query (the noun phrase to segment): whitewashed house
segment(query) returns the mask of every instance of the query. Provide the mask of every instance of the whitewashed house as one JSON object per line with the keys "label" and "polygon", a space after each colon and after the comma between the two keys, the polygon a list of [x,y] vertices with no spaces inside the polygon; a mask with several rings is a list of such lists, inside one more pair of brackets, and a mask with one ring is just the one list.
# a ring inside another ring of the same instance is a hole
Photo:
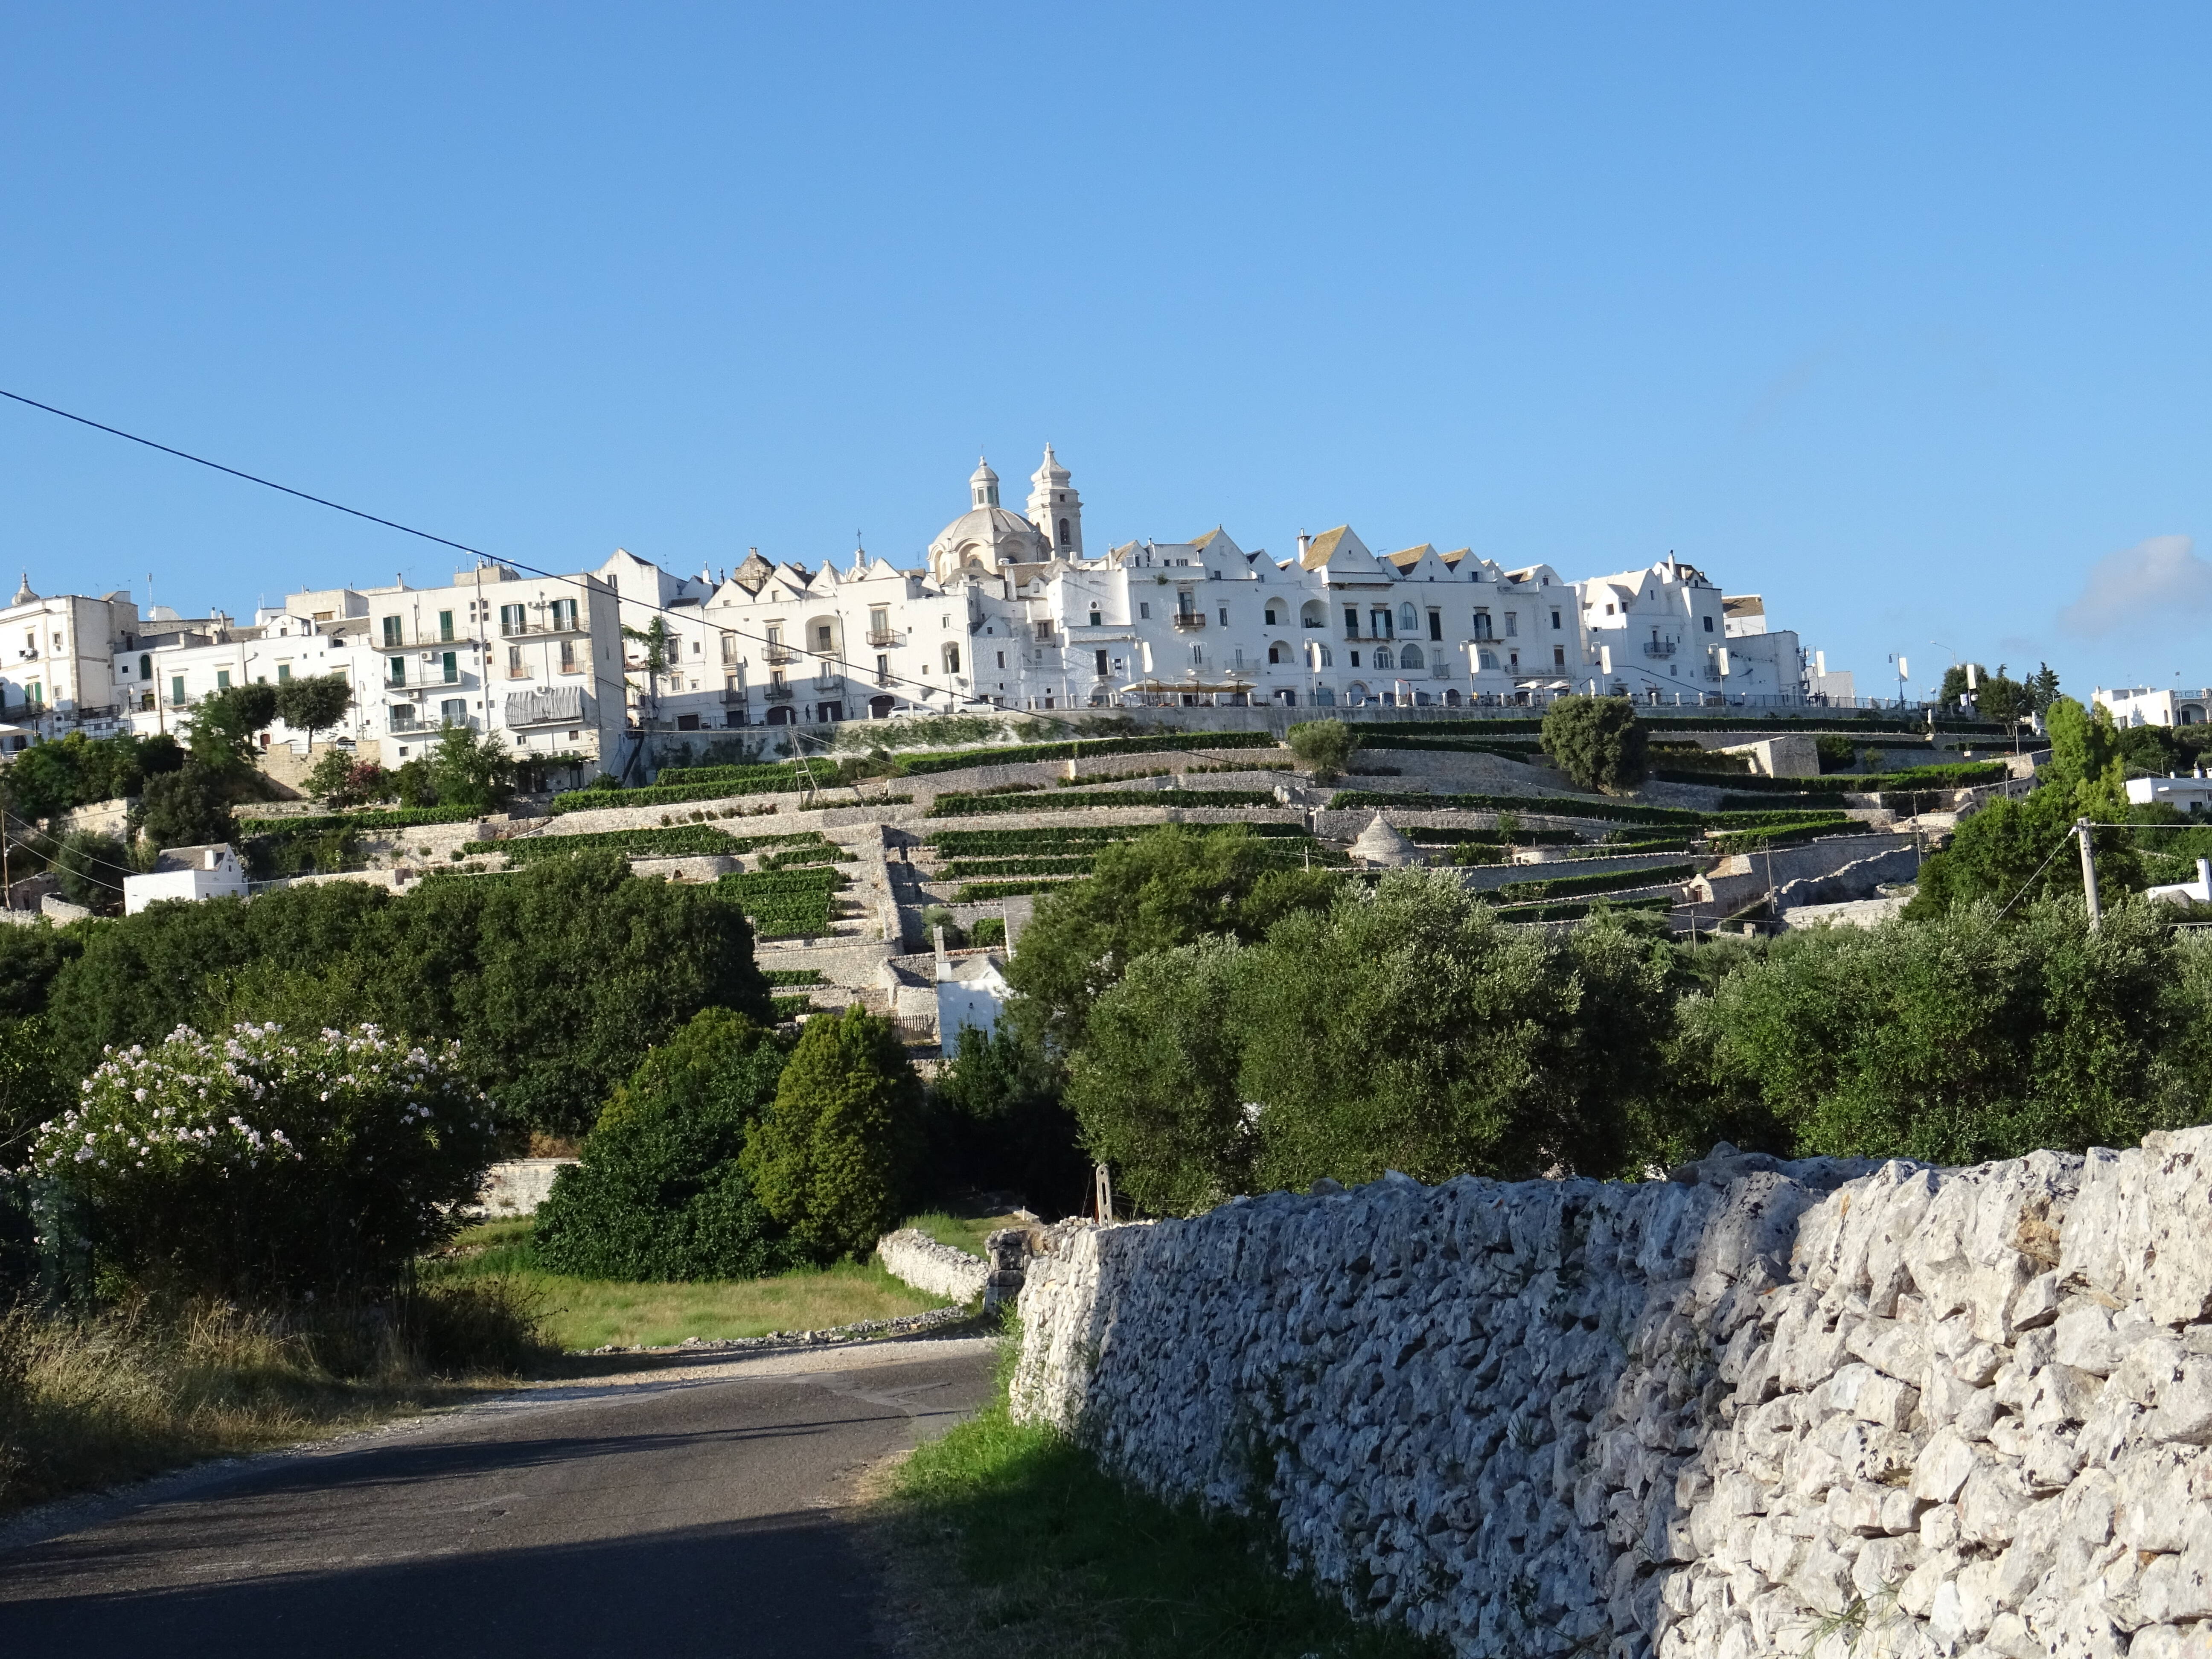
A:
{"label": "whitewashed house", "polygon": [[2109,710],[2115,725],[2124,728],[2150,725],[2170,726],[2203,725],[2212,720],[2212,688],[2196,689],[2139,687],[2114,689],[2097,688],[2093,693],[2093,706],[2100,706]]}
{"label": "whitewashed house", "polygon": [[123,885],[125,915],[137,915],[154,902],[167,901],[195,902],[222,896],[245,897],[248,890],[244,869],[234,848],[228,842],[162,849],[151,872],[125,876]]}

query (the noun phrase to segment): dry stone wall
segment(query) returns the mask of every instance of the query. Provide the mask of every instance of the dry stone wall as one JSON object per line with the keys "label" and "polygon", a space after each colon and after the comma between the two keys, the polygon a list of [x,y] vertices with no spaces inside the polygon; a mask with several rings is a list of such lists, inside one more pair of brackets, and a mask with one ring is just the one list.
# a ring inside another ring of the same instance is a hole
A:
{"label": "dry stone wall", "polygon": [[1399,1176],[1355,1191],[1243,1200],[1189,1221],[1051,1232],[1027,1273],[1015,1410],[1061,1425],[1145,1488],[1273,1517],[1291,1559],[1364,1613],[1445,1638],[1458,1656],[1609,1655],[1616,1659],[1869,1655],[2156,1659],[2212,1651],[2212,1129],[2152,1136],[2139,1150],[2032,1157],[1966,1170],[1765,1158],[1726,1149],[1662,1182],[1419,1184]]}
{"label": "dry stone wall", "polygon": [[993,1269],[984,1260],[939,1243],[916,1229],[902,1228],[879,1238],[876,1249],[877,1260],[892,1276],[917,1289],[963,1304],[982,1295]]}

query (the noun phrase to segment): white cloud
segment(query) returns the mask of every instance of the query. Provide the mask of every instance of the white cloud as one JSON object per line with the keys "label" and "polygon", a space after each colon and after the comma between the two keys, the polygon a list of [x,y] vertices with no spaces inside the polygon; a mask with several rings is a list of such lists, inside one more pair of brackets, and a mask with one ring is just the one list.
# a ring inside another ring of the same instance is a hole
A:
{"label": "white cloud", "polygon": [[2081,593],[2058,614],[2059,625],[2069,633],[2099,638],[2124,628],[2155,629],[2194,614],[2212,611],[2212,564],[2195,556],[2190,536],[2154,536],[2132,547],[2109,554],[2091,568]]}

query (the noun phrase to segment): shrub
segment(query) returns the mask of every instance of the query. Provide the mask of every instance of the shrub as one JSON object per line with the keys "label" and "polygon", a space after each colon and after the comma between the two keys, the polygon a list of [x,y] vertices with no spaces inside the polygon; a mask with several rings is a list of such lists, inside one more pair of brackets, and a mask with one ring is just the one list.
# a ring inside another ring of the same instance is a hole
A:
{"label": "shrub", "polygon": [[227,841],[233,833],[230,784],[222,775],[196,762],[147,781],[136,817],[141,834],[156,848],[202,845]]}
{"label": "shrub", "polygon": [[561,1171],[538,1215],[532,1242],[537,1261],[551,1271],[592,1279],[635,1281],[757,1277],[789,1265],[781,1232],[761,1207],[738,1161],[748,1131],[771,1102],[786,1054],[772,1035],[729,1010],[704,1010],[645,1060],[605,1106],[577,1164]]}
{"label": "shrub", "polygon": [[434,1051],[388,1037],[373,1025],[289,1034],[273,1024],[239,1026],[218,1040],[182,1027],[158,1044],[112,1053],[82,1084],[81,1103],[40,1127],[23,1172],[40,1194],[41,1220],[59,1251],[88,1249],[95,1273],[163,1289],[253,1297],[390,1286],[424,1248],[452,1234],[451,1206],[474,1196],[496,1144],[493,1104],[462,1078],[459,1045]]}
{"label": "shrub", "polygon": [[1328,783],[1344,774],[1361,745],[1359,738],[1342,720],[1328,720],[1293,725],[1287,733],[1290,748],[1310,768],[1316,783]]}
{"label": "shrub", "polygon": [[1544,750],[1577,787],[1612,793],[1631,792],[1643,782],[1646,775],[1647,735],[1627,698],[1577,696],[1560,697],[1548,708],[1542,720],[1541,740]]}
{"label": "shrub", "polygon": [[921,1153],[922,1084],[890,1021],[870,1015],[855,1004],[839,1018],[822,1014],[809,1021],[780,1079],[773,1107],[748,1137],[741,1163],[767,1212],[788,1227],[793,1240],[820,1257],[861,1256],[899,1222]]}
{"label": "shrub", "polygon": [[52,866],[59,878],[62,894],[68,901],[105,914],[120,909],[123,900],[123,882],[131,872],[127,848],[118,838],[78,830],[62,838],[52,856]]}

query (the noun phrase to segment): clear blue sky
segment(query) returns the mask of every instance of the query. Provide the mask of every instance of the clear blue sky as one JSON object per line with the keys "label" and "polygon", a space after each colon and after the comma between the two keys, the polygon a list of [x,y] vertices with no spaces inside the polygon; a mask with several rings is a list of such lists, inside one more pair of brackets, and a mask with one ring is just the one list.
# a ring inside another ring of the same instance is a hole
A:
{"label": "clear blue sky", "polygon": [[[2212,283],[2204,89],[2212,14],[2201,5],[1263,7],[32,6],[0,11],[0,385],[520,559],[574,568],[623,545],[678,569],[869,549],[909,557],[957,510],[980,444],[1018,495],[1046,439],[1076,474],[1093,544],[1227,527],[1249,549],[1347,520],[1378,550],[1426,540],[1592,575],[1680,552],[1881,690],[1887,652],[1906,650],[1919,683],[1959,654],[2059,669],[2068,683],[2212,681],[2212,568],[2188,538],[2212,538]],[[0,408],[6,564],[46,591],[125,586],[191,611],[336,580],[436,580],[452,565],[439,551],[15,409]]]}

